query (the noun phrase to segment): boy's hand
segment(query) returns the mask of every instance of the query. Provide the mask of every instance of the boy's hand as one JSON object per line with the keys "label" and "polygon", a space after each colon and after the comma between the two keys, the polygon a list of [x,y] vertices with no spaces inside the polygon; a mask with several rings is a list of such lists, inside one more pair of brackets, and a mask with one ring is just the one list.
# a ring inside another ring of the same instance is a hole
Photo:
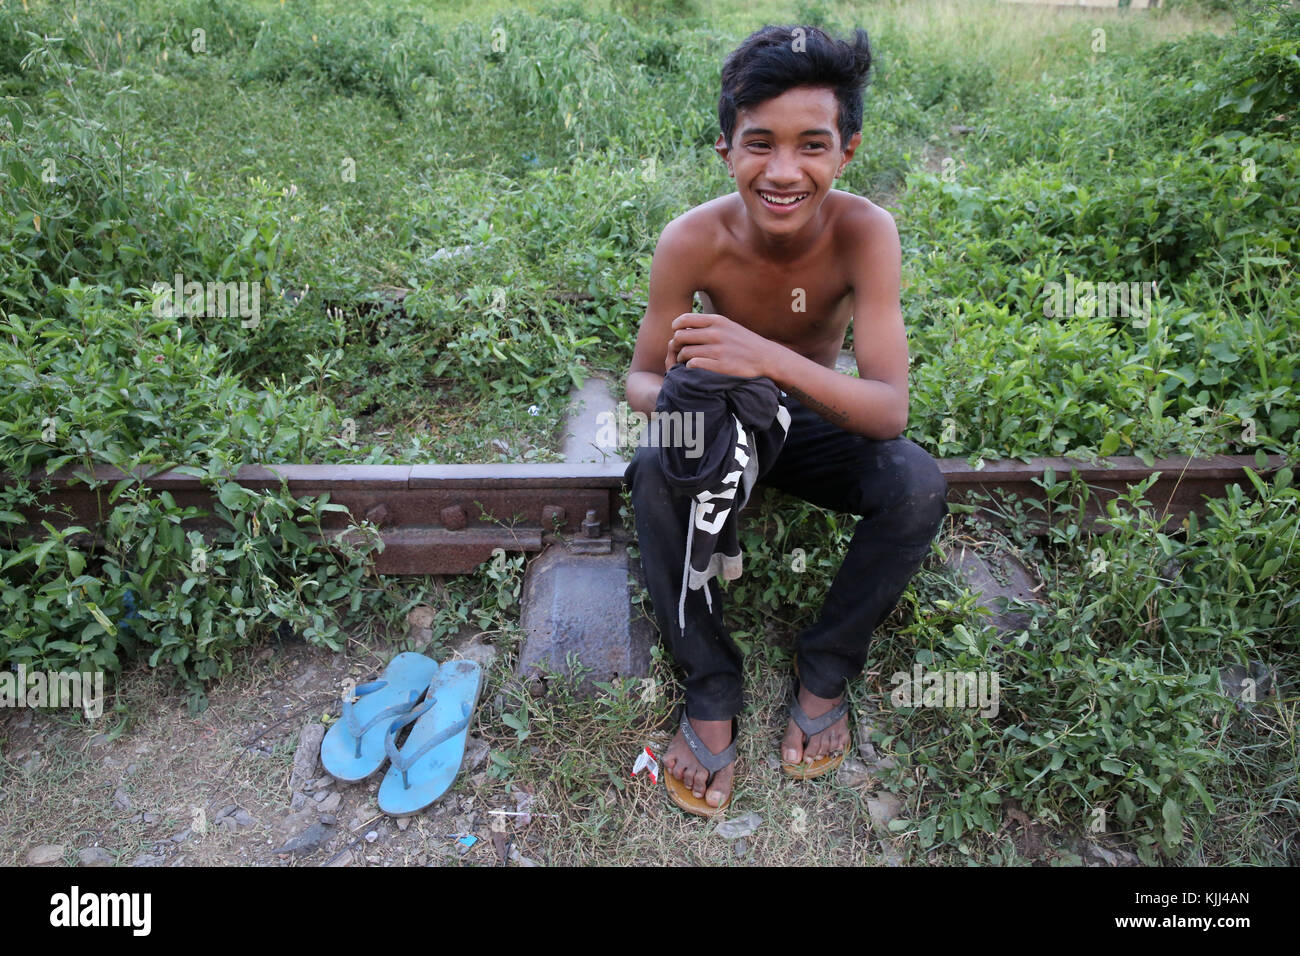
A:
{"label": "boy's hand", "polygon": [[692,367],[743,378],[768,377],[774,343],[724,316],[710,313],[683,313],[673,320],[665,366],[666,370],[681,361]]}

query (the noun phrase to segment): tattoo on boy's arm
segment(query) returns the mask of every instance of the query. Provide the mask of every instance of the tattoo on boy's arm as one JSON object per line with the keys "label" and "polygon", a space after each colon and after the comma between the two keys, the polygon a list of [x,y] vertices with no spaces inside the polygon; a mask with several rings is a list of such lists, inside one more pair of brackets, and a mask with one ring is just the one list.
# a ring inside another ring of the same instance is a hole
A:
{"label": "tattoo on boy's arm", "polygon": [[821,415],[829,421],[842,427],[848,423],[849,417],[846,412],[826,405],[796,388],[787,386],[785,390],[788,394],[794,397],[807,407]]}

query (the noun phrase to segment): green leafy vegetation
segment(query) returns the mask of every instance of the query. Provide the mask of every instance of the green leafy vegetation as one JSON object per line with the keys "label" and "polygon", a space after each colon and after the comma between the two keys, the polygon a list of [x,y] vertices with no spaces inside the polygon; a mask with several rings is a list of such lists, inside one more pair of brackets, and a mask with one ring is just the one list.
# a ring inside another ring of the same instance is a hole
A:
{"label": "green leafy vegetation", "polygon": [[[289,628],[330,648],[375,620],[396,622],[410,605],[364,569],[374,535],[320,536],[330,501],[239,490],[226,476],[250,462],[551,461],[568,392],[594,370],[621,377],[632,353],[656,237],[672,217],[731,188],[712,150],[720,58],[753,27],[792,18],[784,6],[684,0],[617,0],[608,11],[567,4],[519,10],[488,4],[97,0],[73,6],[35,0],[0,12],[0,468],[16,482],[0,495],[0,585],[10,612],[0,636],[4,664],[117,670],[136,660],[175,674],[201,702],[203,683],[229,670],[233,652]],[[904,310],[913,358],[909,436],[938,456],[985,457],[1297,453],[1300,314],[1295,291],[1300,14],[1287,4],[1255,3],[1233,24],[1211,4],[1116,17],[938,0],[929,3],[799,4],[801,22],[870,28],[879,55],[859,151],[840,183],[893,209],[904,245]],[[1297,663],[1296,493],[1286,472],[1207,505],[1200,520],[1170,530],[1136,488],[1092,531],[1079,518],[1080,487],[1051,477],[1035,513],[1051,530],[1011,542],[1046,583],[1029,625],[1005,644],[994,637],[970,593],[926,568],[882,632],[858,701],[889,697],[885,676],[914,666],[998,672],[1006,704],[995,718],[929,708],[884,713],[876,744],[898,759],[893,785],[908,801],[899,834],[916,853],[1005,859],[996,835],[1009,800],[1062,829],[1085,830],[1097,809],[1146,860],[1296,862],[1294,692],[1284,679],[1275,698],[1244,709],[1219,691],[1218,669],[1257,660],[1284,678]],[[768,664],[789,664],[763,642],[805,624],[822,601],[853,525],[851,519],[785,500],[768,504],[745,526],[746,576],[729,587],[736,640]],[[106,520],[54,532],[23,517],[50,469],[188,467],[219,495],[208,536],[180,529],[192,510],[131,480],[99,486]],[[435,646],[464,626],[497,627],[517,604],[521,557],[450,585],[433,627]],[[577,753],[578,738],[521,693],[500,711],[509,739],[493,752],[497,777],[543,773],[536,751]],[[173,277],[257,288],[257,317],[159,309]],[[602,703],[566,705],[633,738],[668,712],[612,683]],[[583,824],[594,839],[613,811],[571,756],[560,772],[597,808]],[[1115,307],[1100,286],[1156,292]]]}

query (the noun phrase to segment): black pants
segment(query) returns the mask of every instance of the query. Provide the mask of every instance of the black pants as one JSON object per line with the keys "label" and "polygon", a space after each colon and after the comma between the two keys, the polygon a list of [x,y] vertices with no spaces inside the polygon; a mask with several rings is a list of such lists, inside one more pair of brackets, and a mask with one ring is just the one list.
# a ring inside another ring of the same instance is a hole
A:
{"label": "black pants", "polygon": [[[817,697],[834,698],[863,670],[872,633],[892,610],[925,557],[946,513],[946,482],[931,456],[907,438],[879,442],[841,429],[787,396],[792,419],[788,437],[779,457],[758,481],[823,507],[862,516],[816,623],[797,637],[799,679]],[[689,716],[703,720],[730,719],[742,710],[742,657],[724,624],[722,594],[716,580],[709,584],[713,598],[711,612],[700,589],[687,593],[684,630],[679,627],[677,611],[682,579],[690,499],[666,484],[655,447],[640,447],[627,469],[642,564],[660,634],[685,674],[686,709]]]}

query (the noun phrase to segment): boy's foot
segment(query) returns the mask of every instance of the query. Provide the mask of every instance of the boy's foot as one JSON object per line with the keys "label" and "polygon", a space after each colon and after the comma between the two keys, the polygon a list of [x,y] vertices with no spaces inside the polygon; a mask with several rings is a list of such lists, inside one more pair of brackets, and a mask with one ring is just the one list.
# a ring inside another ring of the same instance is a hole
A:
{"label": "boy's foot", "polygon": [[[847,712],[823,730],[808,736],[792,716],[781,745],[782,759],[787,766],[804,765],[804,769],[820,760],[843,754],[850,744]],[[816,696],[800,685],[797,698],[799,705],[810,720],[815,721],[841,705],[844,696],[828,699]]]}
{"label": "boy's foot", "polygon": [[[730,796],[735,766],[733,762],[718,770],[709,784],[709,772],[695,757],[680,727],[663,758],[666,771],[689,789],[697,799],[702,799],[712,808],[721,807]],[[713,721],[690,719],[690,724],[702,744],[715,754],[724,752],[733,740],[733,721],[729,719]]]}

